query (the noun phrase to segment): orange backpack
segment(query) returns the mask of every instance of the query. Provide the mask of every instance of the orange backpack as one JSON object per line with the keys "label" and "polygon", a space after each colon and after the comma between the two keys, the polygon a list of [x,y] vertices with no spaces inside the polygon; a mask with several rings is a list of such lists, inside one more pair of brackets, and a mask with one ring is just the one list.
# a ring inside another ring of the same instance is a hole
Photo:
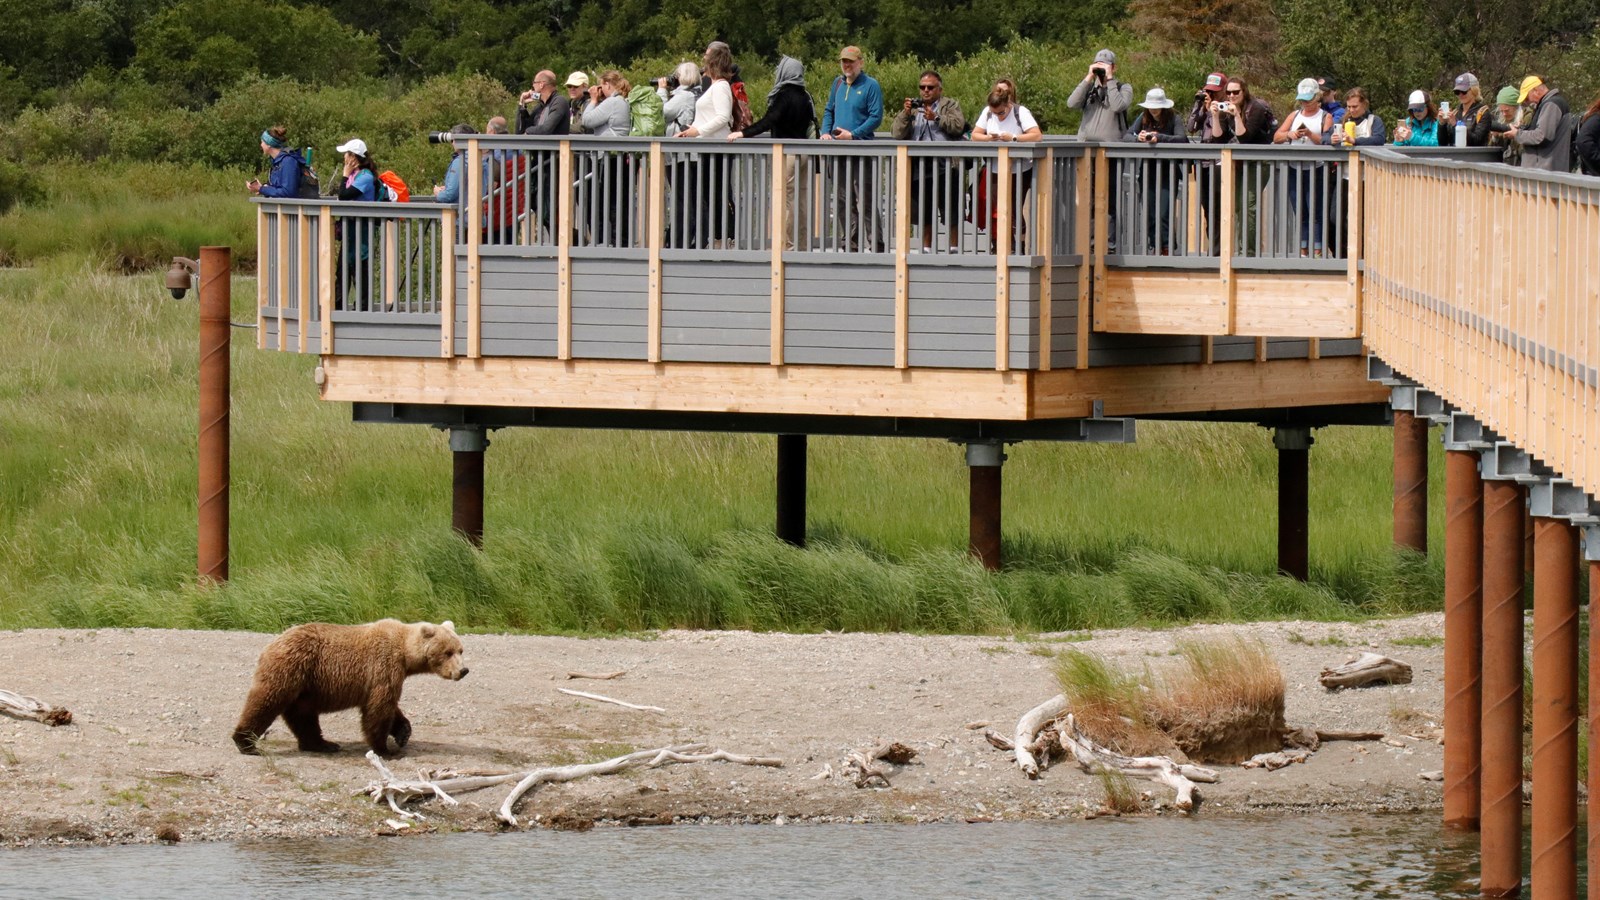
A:
{"label": "orange backpack", "polygon": [[377,176],[381,186],[379,190],[377,199],[395,202],[409,202],[409,190],[405,182],[393,170],[385,170]]}

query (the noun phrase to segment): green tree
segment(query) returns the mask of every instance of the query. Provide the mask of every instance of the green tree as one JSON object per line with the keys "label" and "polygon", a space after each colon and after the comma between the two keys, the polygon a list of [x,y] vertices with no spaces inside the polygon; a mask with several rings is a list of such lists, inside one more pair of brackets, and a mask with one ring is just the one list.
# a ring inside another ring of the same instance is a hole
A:
{"label": "green tree", "polygon": [[375,39],[338,22],[326,8],[311,6],[300,7],[281,2],[260,3],[255,0],[181,0],[141,24],[135,34],[137,49],[132,65],[140,74],[193,100],[209,100],[245,75],[282,76],[306,83],[336,85],[378,72],[380,57]]}

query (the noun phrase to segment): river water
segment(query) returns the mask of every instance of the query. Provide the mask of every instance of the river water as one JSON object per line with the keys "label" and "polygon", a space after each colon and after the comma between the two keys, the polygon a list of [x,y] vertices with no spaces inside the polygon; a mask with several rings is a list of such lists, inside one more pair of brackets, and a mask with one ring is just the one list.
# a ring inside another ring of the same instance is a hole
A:
{"label": "river water", "polygon": [[603,828],[584,833],[537,831],[502,834],[419,835],[415,837],[33,849],[1,852],[0,898],[28,898],[315,897],[320,898],[469,897],[793,897],[890,898],[1046,896],[1085,898],[1450,898],[1475,896],[1475,836],[1446,832],[1435,813],[1380,816],[1113,819],[968,825],[799,825]]}

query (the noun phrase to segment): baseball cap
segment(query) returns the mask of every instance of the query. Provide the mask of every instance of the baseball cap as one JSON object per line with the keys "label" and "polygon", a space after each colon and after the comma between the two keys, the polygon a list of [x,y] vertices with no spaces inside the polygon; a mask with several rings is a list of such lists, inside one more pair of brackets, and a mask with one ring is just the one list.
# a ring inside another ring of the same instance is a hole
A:
{"label": "baseball cap", "polygon": [[587,87],[589,84],[589,78],[583,71],[575,71],[569,75],[564,84],[569,87]]}
{"label": "baseball cap", "polygon": [[1473,73],[1462,73],[1455,78],[1454,83],[1454,90],[1459,91],[1467,91],[1479,86],[1479,80]]}
{"label": "baseball cap", "polygon": [[1520,104],[1518,89],[1510,84],[1501,88],[1496,97],[1496,103],[1500,105],[1510,105],[1515,106]]}
{"label": "baseball cap", "polygon": [[369,153],[367,144],[362,140],[358,138],[353,138],[347,142],[336,147],[336,152],[343,153],[352,153],[359,156],[365,157]]}
{"label": "baseball cap", "polygon": [[1221,92],[1224,88],[1226,78],[1225,74],[1220,72],[1213,72],[1206,76],[1203,89],[1209,92]]}
{"label": "baseball cap", "polygon": [[1316,80],[1321,91],[1333,91],[1337,89],[1337,85],[1335,79],[1331,76],[1319,76]]}
{"label": "baseball cap", "polygon": [[1312,78],[1304,78],[1298,84],[1296,98],[1299,101],[1307,101],[1315,99],[1319,96],[1321,90],[1316,80]]}
{"label": "baseball cap", "polygon": [[1111,65],[1116,65],[1117,61],[1115,54],[1109,49],[1101,49],[1096,52],[1094,59],[1094,63],[1103,63]]}
{"label": "baseball cap", "polygon": [[1408,111],[1415,113],[1420,113],[1426,109],[1427,101],[1425,93],[1421,89],[1412,91],[1408,99]]}
{"label": "baseball cap", "polygon": [[1518,103],[1524,103],[1532,90],[1542,85],[1542,79],[1535,75],[1529,75],[1523,79],[1518,90]]}
{"label": "baseball cap", "polygon": [[861,62],[863,58],[862,52],[857,46],[847,46],[840,51],[840,59],[856,62]]}

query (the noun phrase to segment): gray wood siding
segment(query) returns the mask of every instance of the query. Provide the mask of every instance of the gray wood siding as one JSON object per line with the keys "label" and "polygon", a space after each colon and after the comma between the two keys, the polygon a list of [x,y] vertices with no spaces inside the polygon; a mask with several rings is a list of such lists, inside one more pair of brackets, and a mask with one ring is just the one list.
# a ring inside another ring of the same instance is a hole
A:
{"label": "gray wood siding", "polygon": [[648,297],[649,279],[648,260],[626,259],[573,259],[572,264],[572,357],[578,358],[621,359],[646,359],[648,347]]}
{"label": "gray wood siding", "polygon": [[440,356],[441,338],[438,317],[415,314],[407,318],[418,320],[431,318],[433,322],[417,321],[402,324],[365,321],[340,321],[339,315],[335,314],[333,329],[335,349],[342,356],[427,357]]}
{"label": "gray wood siding", "polygon": [[[555,357],[557,353],[557,261],[553,258],[484,256],[481,267],[481,353],[486,356],[535,357]],[[458,356],[467,356],[468,305],[467,272],[464,259],[459,259],[456,272],[455,351]],[[336,329],[336,343],[341,339]]]}
{"label": "gray wood siding", "polygon": [[892,265],[860,265],[788,264],[785,271],[784,359],[794,364],[893,366],[895,325],[894,306],[895,271]]}
{"label": "gray wood siding", "polygon": [[1075,367],[1077,363],[1076,349],[1078,328],[1077,315],[1079,280],[1079,270],[1077,266],[1062,265],[1054,267],[1052,273],[1052,302],[1051,367],[1058,369]]}
{"label": "gray wood siding", "polygon": [[766,263],[702,260],[674,260],[662,262],[662,359],[668,361],[737,362],[763,363],[771,360],[771,271]]}
{"label": "gray wood siding", "polygon": [[957,368],[995,368],[995,269],[986,267],[916,265],[907,267],[909,292],[907,342],[909,365]]}

